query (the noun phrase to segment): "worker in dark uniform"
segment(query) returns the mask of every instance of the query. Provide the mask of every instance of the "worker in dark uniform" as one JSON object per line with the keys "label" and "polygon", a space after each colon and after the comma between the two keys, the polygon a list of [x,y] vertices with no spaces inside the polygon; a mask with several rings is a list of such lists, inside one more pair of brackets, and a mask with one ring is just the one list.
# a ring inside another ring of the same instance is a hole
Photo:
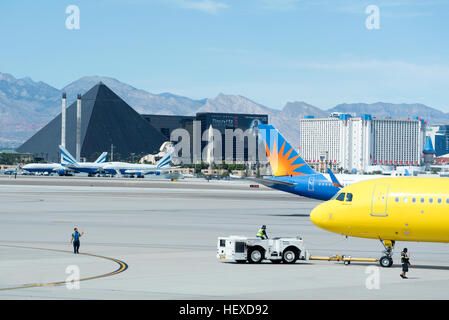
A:
{"label": "worker in dark uniform", "polygon": [[80,242],[79,238],[85,233],[83,232],[79,233],[77,228],[75,226],[74,231],[73,235],[72,233],[71,243],[73,243],[74,253],[77,254],[79,253]]}
{"label": "worker in dark uniform", "polygon": [[400,275],[403,279],[407,279],[406,274],[407,271],[408,273],[408,267],[411,266],[410,261],[409,262],[410,257],[408,253],[408,249],[406,248],[405,247],[401,253],[401,258],[402,272]]}
{"label": "worker in dark uniform", "polygon": [[261,240],[268,239],[268,236],[266,232],[266,227],[264,224],[259,230],[257,233],[256,237],[259,238],[263,239]]}

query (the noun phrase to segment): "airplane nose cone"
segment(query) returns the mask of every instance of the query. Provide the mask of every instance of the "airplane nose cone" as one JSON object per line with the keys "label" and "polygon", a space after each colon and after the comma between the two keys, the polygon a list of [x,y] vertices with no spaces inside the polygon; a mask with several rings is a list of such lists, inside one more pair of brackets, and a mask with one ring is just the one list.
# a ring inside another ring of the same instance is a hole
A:
{"label": "airplane nose cone", "polygon": [[310,220],[317,226],[323,228],[325,227],[326,215],[326,213],[323,207],[323,205],[320,205],[315,208],[314,208],[310,214]]}

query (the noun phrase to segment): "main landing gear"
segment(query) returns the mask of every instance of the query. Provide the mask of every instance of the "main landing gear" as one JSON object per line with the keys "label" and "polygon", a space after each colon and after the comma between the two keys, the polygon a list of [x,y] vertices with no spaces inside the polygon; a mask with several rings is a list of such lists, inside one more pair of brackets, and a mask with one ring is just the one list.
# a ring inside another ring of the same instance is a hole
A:
{"label": "main landing gear", "polygon": [[384,267],[391,267],[393,263],[393,259],[392,258],[395,241],[389,240],[383,240],[385,241],[380,240],[385,249],[383,252],[385,255],[380,258],[379,261],[381,266]]}

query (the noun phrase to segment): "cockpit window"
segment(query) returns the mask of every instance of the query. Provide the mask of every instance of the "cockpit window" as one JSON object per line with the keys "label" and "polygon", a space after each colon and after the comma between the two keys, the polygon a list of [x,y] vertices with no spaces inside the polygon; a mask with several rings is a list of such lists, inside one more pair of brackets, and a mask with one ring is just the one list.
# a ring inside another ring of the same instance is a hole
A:
{"label": "cockpit window", "polygon": [[353,194],[351,193],[347,193],[346,197],[346,201],[351,202],[353,198]]}
{"label": "cockpit window", "polygon": [[336,200],[340,201],[344,201],[345,197],[345,193],[340,193],[336,198]]}

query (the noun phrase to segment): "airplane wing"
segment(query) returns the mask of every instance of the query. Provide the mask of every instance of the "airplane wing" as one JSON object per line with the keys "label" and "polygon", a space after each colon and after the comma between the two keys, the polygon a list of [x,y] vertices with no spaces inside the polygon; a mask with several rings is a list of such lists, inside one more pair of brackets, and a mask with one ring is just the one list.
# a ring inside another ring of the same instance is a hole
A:
{"label": "airplane wing", "polygon": [[143,170],[133,169],[129,169],[124,171],[124,174],[140,174],[144,175],[150,172],[154,171],[156,170]]}
{"label": "airplane wing", "polygon": [[146,169],[130,169],[125,171],[126,174],[133,174],[140,173],[145,175],[146,174],[151,173],[149,172],[154,172],[167,171],[174,168],[169,166],[167,167],[158,168]]}
{"label": "airplane wing", "polygon": [[71,168],[67,166],[64,166],[60,165],[52,169],[52,171],[57,173],[62,172],[71,172],[75,171]]}
{"label": "airplane wing", "polygon": [[154,171],[167,171],[172,169],[175,168],[170,166],[166,166],[164,167],[158,168],[155,170],[151,170]]}
{"label": "airplane wing", "polygon": [[135,174],[146,175],[150,173],[155,173],[163,171],[166,171],[172,168],[168,167],[166,167],[164,168],[156,169],[158,168],[150,169],[144,169],[146,170],[140,169],[133,169],[125,170],[124,173],[127,174]]}

